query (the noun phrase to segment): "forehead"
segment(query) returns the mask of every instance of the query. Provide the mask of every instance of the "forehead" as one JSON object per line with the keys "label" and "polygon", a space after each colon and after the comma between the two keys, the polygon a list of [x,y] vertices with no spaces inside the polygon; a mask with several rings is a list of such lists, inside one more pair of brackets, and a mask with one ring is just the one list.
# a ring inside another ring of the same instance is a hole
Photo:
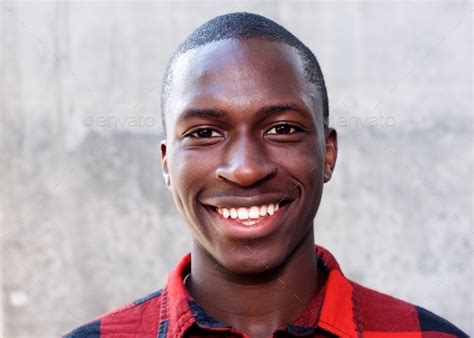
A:
{"label": "forehead", "polygon": [[321,107],[319,95],[314,85],[306,79],[303,62],[295,49],[283,43],[258,39],[228,39],[210,43],[186,52],[176,60],[172,70],[172,88],[169,93],[166,111],[167,124],[173,122],[179,114],[191,106],[195,108],[209,108],[213,104],[226,106],[234,108],[239,107],[243,110],[256,108],[254,104],[278,104],[299,101],[315,116],[321,115],[317,107]]}

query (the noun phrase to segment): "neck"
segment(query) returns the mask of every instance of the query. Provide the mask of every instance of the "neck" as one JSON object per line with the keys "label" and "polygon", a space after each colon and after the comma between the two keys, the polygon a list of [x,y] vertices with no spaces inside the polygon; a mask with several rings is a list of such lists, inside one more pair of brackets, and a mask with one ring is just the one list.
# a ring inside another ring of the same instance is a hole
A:
{"label": "neck", "polygon": [[195,245],[192,252],[191,269],[191,275],[187,282],[187,288],[195,300],[213,317],[217,320],[231,325],[235,328],[248,334],[252,337],[269,337],[279,327],[296,318],[305,308],[320,289],[323,283],[323,274],[318,272],[315,255],[313,234],[311,230],[290,256],[276,268],[257,274],[236,274],[219,265],[211,256]]}

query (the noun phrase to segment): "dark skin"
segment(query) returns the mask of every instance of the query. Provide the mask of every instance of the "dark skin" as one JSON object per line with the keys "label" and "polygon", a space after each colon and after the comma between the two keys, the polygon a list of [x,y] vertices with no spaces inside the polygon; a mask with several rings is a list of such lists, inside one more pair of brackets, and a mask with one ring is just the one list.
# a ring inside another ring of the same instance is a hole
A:
{"label": "dark skin", "polygon": [[[179,211],[193,233],[191,273],[186,286],[193,297],[212,317],[254,337],[270,337],[276,329],[298,317],[323,285],[325,276],[317,269],[314,248],[313,220],[321,200],[323,186],[331,177],[337,157],[337,136],[335,130],[323,126],[321,99],[317,90],[305,77],[302,62],[294,49],[284,44],[256,39],[237,40],[231,39],[211,43],[186,53],[175,63],[173,85],[165,108],[167,138],[161,145],[163,174]],[[244,220],[224,218],[220,212],[225,208],[249,208],[268,204],[279,205],[278,211],[249,223]]]}

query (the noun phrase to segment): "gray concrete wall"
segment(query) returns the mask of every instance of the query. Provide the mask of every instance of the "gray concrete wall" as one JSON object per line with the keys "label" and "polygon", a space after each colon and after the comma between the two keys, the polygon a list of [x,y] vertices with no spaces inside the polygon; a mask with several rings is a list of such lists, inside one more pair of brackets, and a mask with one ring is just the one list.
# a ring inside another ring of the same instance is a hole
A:
{"label": "gray concrete wall", "polygon": [[159,118],[159,93],[164,67],[174,48],[193,28],[213,16],[230,11],[250,10],[273,18],[291,30],[316,52],[325,74],[329,90],[332,124],[340,133],[340,155],[335,176],[326,189],[316,224],[317,242],[333,251],[348,276],[364,284],[423,306],[449,319],[472,335],[472,180],[473,161],[472,142],[472,3],[465,1],[423,2],[313,2],[162,1],[133,3],[91,2],[52,3],[0,2],[1,51],[0,56],[2,277],[3,337],[54,337],[80,323],[160,288],[168,271],[189,248],[190,239],[164,187],[160,170],[159,141],[162,133]]}

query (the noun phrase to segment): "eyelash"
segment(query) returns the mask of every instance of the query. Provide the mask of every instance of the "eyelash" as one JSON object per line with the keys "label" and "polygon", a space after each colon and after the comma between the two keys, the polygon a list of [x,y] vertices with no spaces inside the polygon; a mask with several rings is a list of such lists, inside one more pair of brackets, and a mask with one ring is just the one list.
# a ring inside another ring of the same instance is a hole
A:
{"label": "eyelash", "polygon": [[[266,133],[266,134],[271,135],[284,135],[293,134],[297,132],[303,131],[303,128],[300,127],[289,123],[280,123],[270,128]],[[283,133],[279,134],[275,132],[276,133],[270,133],[268,132],[274,129],[276,130],[278,127],[282,127],[282,126],[290,128],[290,131],[287,133]]]}
{"label": "eyelash", "polygon": [[[219,137],[223,135],[212,128],[200,128],[198,129],[193,131],[185,135],[185,137],[200,139],[203,138],[210,138]],[[211,136],[206,137],[196,135],[199,133],[204,131],[208,131],[211,132]],[[213,137],[213,134],[218,134],[217,136],[215,135]]]}

